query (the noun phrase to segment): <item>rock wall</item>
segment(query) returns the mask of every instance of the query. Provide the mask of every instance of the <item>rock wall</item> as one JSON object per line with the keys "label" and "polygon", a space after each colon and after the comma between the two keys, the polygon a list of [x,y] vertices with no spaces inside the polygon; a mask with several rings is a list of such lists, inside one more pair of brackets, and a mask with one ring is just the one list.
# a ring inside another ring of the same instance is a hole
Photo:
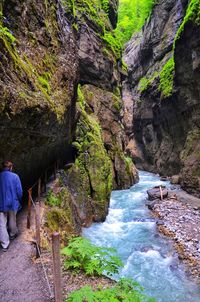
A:
{"label": "rock wall", "polygon": [[[0,55],[1,59],[0,70],[0,133],[1,137],[0,160],[9,159],[15,163],[16,171],[20,174],[24,185],[30,186],[46,168],[57,160],[63,163],[76,160],[74,165],[67,173],[71,181],[63,180],[68,189],[76,199],[77,208],[81,209],[83,221],[94,219],[103,221],[107,212],[108,202],[112,188],[123,188],[128,187],[137,181],[137,173],[130,160],[124,156],[123,152],[125,145],[123,135],[124,131],[121,121],[122,112],[120,91],[121,83],[121,60],[119,50],[115,49],[107,37],[112,34],[112,28],[116,26],[118,1],[114,0],[106,2],[91,0],[84,1],[54,0],[42,2],[38,0],[31,1],[5,0],[0,5]],[[83,142],[92,140],[93,145],[85,146]],[[101,148],[98,153],[95,148]],[[82,103],[81,97],[85,98]],[[83,146],[79,148],[82,142]]]}
{"label": "rock wall", "polygon": [[155,5],[151,16],[139,34],[133,37],[127,45],[124,58],[128,65],[129,73],[128,78],[124,83],[123,95],[125,106],[125,111],[128,116],[128,120],[125,115],[125,126],[128,139],[127,149],[137,163],[138,167],[166,175],[180,174],[180,182],[185,189],[198,195],[199,189],[199,168],[200,162],[199,151],[199,104],[200,100],[199,87],[200,66],[199,61],[200,42],[199,37],[199,1],[192,1],[188,7],[187,1],[168,0],[170,1],[159,1]]}
{"label": "rock wall", "polygon": [[16,169],[25,184],[30,185],[40,173],[57,159],[65,160],[66,156],[70,156],[70,143],[73,139],[75,125],[74,121],[75,111],[75,93],[78,80],[78,48],[73,30],[68,20],[64,18],[65,10],[58,1],[51,1],[44,2],[38,1],[5,1],[1,4],[2,8],[0,40],[0,55],[1,59],[0,70],[0,133],[1,137],[0,160],[9,159],[13,161]]}

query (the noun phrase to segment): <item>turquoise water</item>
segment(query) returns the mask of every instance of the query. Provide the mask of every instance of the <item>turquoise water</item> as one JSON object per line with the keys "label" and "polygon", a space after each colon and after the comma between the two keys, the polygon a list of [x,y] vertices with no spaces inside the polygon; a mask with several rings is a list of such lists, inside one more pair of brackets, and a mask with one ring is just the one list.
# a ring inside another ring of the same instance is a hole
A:
{"label": "turquoise water", "polygon": [[140,172],[140,179],[139,183],[135,185],[128,190],[113,191],[111,196],[109,212],[105,223],[95,223],[89,228],[83,230],[83,235],[88,238],[97,245],[102,246],[113,247],[117,249],[118,254],[123,261],[124,265],[116,279],[121,276],[130,277],[136,280],[145,287],[145,292],[150,296],[156,298],[158,302],[200,302],[200,287],[189,279],[184,272],[184,269],[173,247],[170,239],[165,238],[157,232],[156,225],[156,221],[152,218],[151,213],[145,205],[147,195],[146,190],[154,186],[161,184],[169,185],[169,183],[160,181],[158,176],[147,172]]}

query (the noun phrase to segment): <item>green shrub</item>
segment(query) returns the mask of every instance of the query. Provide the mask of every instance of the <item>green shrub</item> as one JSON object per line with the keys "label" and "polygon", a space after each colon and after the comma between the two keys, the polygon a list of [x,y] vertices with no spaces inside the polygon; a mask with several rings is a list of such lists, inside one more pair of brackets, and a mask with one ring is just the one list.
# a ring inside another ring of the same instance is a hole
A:
{"label": "green shrub", "polygon": [[122,279],[113,287],[95,291],[94,292],[90,286],[86,286],[77,291],[74,292],[70,294],[66,301],[67,302],[123,302],[155,302],[155,299],[150,298],[143,294],[143,289],[138,283],[128,279]]}
{"label": "green shrub", "polygon": [[98,247],[92,244],[88,239],[80,237],[76,237],[71,239],[67,247],[63,248],[61,251],[62,254],[66,256],[65,263],[65,267],[68,269],[73,269],[77,272],[81,270],[85,272],[88,275],[101,275],[106,272],[106,274],[110,276],[113,274],[118,273],[119,268],[122,264],[121,260],[117,257],[114,249],[102,247]]}

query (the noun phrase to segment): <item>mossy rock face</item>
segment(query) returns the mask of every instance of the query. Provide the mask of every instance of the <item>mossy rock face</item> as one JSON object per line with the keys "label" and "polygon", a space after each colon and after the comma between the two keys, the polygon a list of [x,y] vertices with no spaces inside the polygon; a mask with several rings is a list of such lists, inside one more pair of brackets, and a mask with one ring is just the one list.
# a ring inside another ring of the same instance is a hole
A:
{"label": "mossy rock face", "polygon": [[197,128],[195,128],[189,132],[186,141],[184,148],[180,155],[183,167],[180,173],[181,177],[181,184],[187,191],[196,195],[199,197],[200,195],[200,141],[200,130]]}
{"label": "mossy rock face", "polygon": [[80,89],[79,92],[79,115],[80,115],[76,131],[76,140],[73,145],[76,147],[78,155],[75,162],[75,165],[80,172],[80,175],[87,184],[85,190],[88,191],[88,196],[90,196],[93,201],[92,203],[93,213],[93,218],[95,221],[104,220],[107,212],[108,202],[109,196],[111,192],[112,188],[112,182],[114,177],[112,168],[112,164],[111,160],[106,151],[102,138],[102,133],[101,128],[98,121],[94,115],[90,115],[84,110],[87,105]]}
{"label": "mossy rock face", "polygon": [[73,197],[71,193],[67,187],[62,187],[54,186],[53,190],[49,192],[45,203],[49,206],[46,212],[46,221],[45,225],[51,233],[55,231],[60,232],[63,241],[67,242],[66,241],[73,236],[80,234],[81,230],[81,221],[79,215],[78,208],[74,202]]}
{"label": "mossy rock face", "polygon": [[113,184],[114,188],[123,189],[127,188],[134,184],[138,180],[138,176],[137,171],[133,163],[130,163],[130,170],[127,166],[127,162],[124,153],[125,139],[125,135],[124,128],[122,124],[123,107],[120,93],[117,89],[115,94],[91,85],[84,85],[82,88],[86,104],[86,110],[89,115],[95,116],[101,126],[102,136],[103,143],[108,154],[112,162],[114,177]]}
{"label": "mossy rock face", "polygon": [[92,83],[101,87],[105,87],[110,90],[114,90],[120,81],[120,74],[118,70],[117,57],[109,43],[104,40],[104,30],[107,34],[113,27],[116,17],[117,0],[108,1],[108,12],[101,1],[92,0],[82,1],[41,1],[37,0],[22,2],[4,0],[0,6],[0,55],[1,59],[0,70],[0,111],[1,125],[0,134],[1,138],[0,155],[0,161],[8,158],[14,162],[24,184],[28,185],[32,184],[42,171],[59,158],[63,162],[65,158],[70,156],[70,146],[74,136],[76,119],[75,114],[76,90],[78,79],[82,82]]}
{"label": "mossy rock face", "polygon": [[[66,18],[63,18],[64,10],[53,1],[28,1],[21,3],[17,1],[9,1],[5,0],[0,7],[0,13],[4,16],[0,18],[0,55],[1,59],[0,70],[0,111],[1,125],[0,134],[1,138],[0,155],[0,161],[7,159],[12,160],[25,185],[31,185],[45,168],[49,166],[58,158],[62,160],[70,150],[70,142],[74,133],[75,102],[73,102],[75,87],[78,75],[78,57],[76,49],[76,41],[69,23]],[[64,24],[68,26],[68,33],[64,29]],[[65,41],[69,41],[70,35],[70,45]]]}
{"label": "mossy rock face", "polygon": [[79,118],[76,130],[76,139],[73,144],[77,151],[77,156],[74,164],[67,172],[67,177],[65,182],[75,194],[75,198],[87,226],[93,219],[93,221],[103,221],[107,215],[110,195],[113,188],[127,188],[137,181],[137,173],[131,160],[126,158],[123,152],[123,128],[120,122],[121,110],[121,101],[119,96],[91,85],[85,85],[82,87],[78,86],[78,114]]}
{"label": "mossy rock face", "polygon": [[91,189],[88,174],[84,167],[80,165],[81,164],[76,162],[63,176],[62,179],[64,185],[69,187],[74,197],[74,200],[78,208],[80,221],[82,226],[88,226],[92,223],[93,219],[93,208],[91,194]]}

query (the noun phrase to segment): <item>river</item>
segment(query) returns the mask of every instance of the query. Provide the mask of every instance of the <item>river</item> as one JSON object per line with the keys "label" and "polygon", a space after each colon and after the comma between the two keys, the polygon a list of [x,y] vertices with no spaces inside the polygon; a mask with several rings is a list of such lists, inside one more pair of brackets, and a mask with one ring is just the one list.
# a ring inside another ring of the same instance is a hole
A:
{"label": "river", "polygon": [[113,191],[111,195],[109,212],[105,222],[101,223],[95,223],[89,228],[83,229],[83,235],[91,240],[95,244],[101,246],[113,247],[117,249],[118,254],[122,260],[124,265],[119,274],[116,278],[122,277],[130,277],[134,279],[144,286],[146,294],[157,299],[158,302],[200,302],[200,287],[189,279],[185,273],[183,265],[179,260],[176,252],[173,247],[172,241],[158,233],[156,226],[156,222],[145,204],[147,196],[146,190],[154,186],[162,184],[169,186],[169,182],[162,182],[157,175],[151,173],[140,171],[139,173],[140,179],[139,183],[127,190]]}

